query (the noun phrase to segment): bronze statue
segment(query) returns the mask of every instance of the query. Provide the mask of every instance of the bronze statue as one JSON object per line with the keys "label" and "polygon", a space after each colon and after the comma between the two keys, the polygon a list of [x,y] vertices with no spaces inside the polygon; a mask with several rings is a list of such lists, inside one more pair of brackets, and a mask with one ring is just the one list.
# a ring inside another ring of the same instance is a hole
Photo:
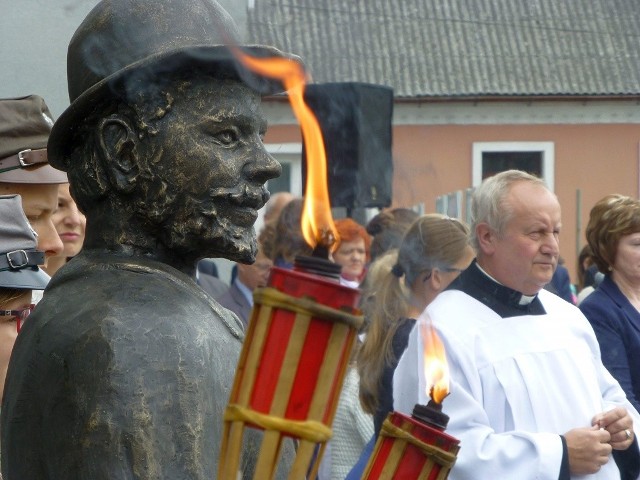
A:
{"label": "bronze statue", "polygon": [[[236,40],[234,22],[213,0],[104,0],[91,11],[71,40],[68,55],[68,79],[71,104],[54,126],[48,146],[51,164],[68,173],[72,195],[88,220],[83,251],[59,271],[18,338],[9,369],[2,409],[2,474],[6,479],[215,479],[223,417],[243,336],[242,324],[197,286],[193,280],[196,263],[200,258],[220,256],[239,261],[253,261],[257,246],[253,223],[269,195],[263,184],[280,173],[280,165],[267,154],[261,141],[267,124],[260,111],[260,95],[279,87],[241,70],[224,44]],[[250,476],[258,445],[255,437],[247,438],[242,474]],[[246,47],[248,52],[260,56],[286,56],[274,48]],[[291,445],[284,445],[282,472],[292,457]]]}

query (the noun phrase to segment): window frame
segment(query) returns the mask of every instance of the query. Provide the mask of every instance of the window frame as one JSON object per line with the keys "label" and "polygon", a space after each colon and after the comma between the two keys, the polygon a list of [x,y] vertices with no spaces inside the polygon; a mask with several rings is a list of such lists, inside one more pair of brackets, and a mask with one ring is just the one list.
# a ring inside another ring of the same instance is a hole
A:
{"label": "window frame", "polygon": [[542,177],[549,189],[554,192],[555,142],[511,142],[474,142],[472,153],[472,186],[476,187],[480,185],[482,181],[483,152],[538,152],[542,153],[542,166],[541,164]]}
{"label": "window frame", "polygon": [[291,175],[290,180],[289,191],[296,196],[302,196],[302,143],[265,143],[265,147],[268,153],[274,157],[279,163],[287,163],[291,165],[290,173]]}

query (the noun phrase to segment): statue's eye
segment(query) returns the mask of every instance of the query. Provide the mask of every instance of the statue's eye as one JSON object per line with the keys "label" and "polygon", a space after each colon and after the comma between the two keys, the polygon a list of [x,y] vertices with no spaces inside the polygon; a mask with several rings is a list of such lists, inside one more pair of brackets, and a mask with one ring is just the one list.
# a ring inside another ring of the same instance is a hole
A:
{"label": "statue's eye", "polygon": [[228,130],[224,130],[217,132],[214,136],[216,142],[223,146],[232,146],[236,144],[239,140],[239,136],[236,130],[230,129],[226,129]]}

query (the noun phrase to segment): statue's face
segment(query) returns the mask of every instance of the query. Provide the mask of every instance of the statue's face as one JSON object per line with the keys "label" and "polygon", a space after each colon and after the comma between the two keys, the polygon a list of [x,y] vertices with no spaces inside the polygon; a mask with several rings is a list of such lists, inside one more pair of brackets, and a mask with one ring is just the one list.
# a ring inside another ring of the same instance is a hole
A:
{"label": "statue's face", "polygon": [[262,141],[266,128],[266,122],[260,108],[260,96],[239,82],[216,82],[209,79],[199,79],[171,93],[175,100],[166,116],[157,125],[157,133],[142,142],[141,149],[149,147],[149,151],[141,152],[146,158],[148,173],[151,178],[146,187],[147,213],[156,225],[160,225],[161,241],[169,250],[186,257],[223,257],[239,261],[252,261],[256,251],[254,224],[259,210],[269,198],[264,182],[280,175],[281,165],[267,153]]}

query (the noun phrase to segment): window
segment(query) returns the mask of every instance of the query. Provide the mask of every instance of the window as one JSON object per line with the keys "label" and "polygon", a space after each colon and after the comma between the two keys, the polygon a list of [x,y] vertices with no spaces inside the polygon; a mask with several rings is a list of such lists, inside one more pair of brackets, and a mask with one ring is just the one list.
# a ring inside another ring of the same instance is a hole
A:
{"label": "window", "polygon": [[554,142],[475,142],[473,146],[472,184],[475,188],[486,178],[502,171],[510,169],[520,169],[542,178],[550,190],[554,191]]}
{"label": "window", "polygon": [[267,152],[282,164],[282,174],[279,178],[268,180],[267,187],[271,194],[282,191],[288,191],[297,196],[302,196],[302,175],[301,170],[302,144],[298,143],[286,143],[282,144],[265,144]]}

